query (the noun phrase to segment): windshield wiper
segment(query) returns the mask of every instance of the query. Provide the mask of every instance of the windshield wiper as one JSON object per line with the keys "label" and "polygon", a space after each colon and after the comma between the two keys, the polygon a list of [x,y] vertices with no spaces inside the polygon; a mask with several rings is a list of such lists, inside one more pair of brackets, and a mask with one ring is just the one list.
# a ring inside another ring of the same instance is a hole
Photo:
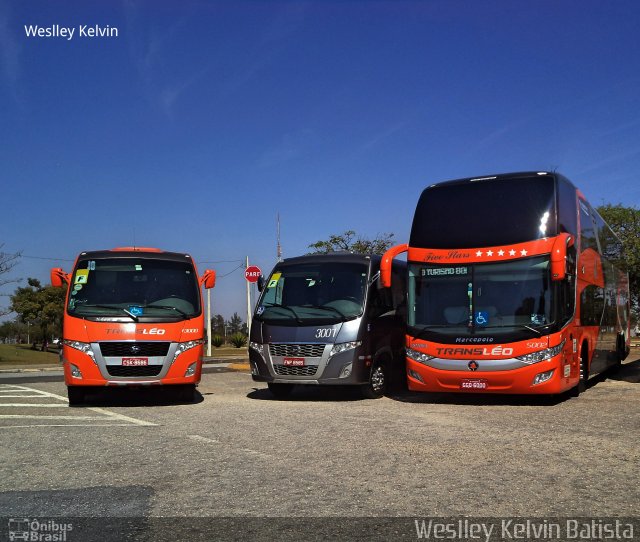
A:
{"label": "windshield wiper", "polygon": [[153,304],[148,304],[143,306],[143,308],[157,308],[162,309],[173,310],[179,313],[184,319],[188,319],[190,317],[187,313],[176,307],[168,305],[163,305],[155,304],[151,303]]}
{"label": "windshield wiper", "polygon": [[128,310],[122,307],[116,305],[100,304],[83,304],[77,306],[74,310],[74,312],[79,308],[89,307],[96,308],[114,309],[117,310],[122,311],[132,318],[136,322],[138,322],[138,316],[134,314]]}
{"label": "windshield wiper", "polygon": [[297,313],[292,307],[286,306],[280,304],[270,303],[266,303],[263,305],[271,307],[284,309],[290,311],[293,315],[298,323],[302,323],[302,320]]}

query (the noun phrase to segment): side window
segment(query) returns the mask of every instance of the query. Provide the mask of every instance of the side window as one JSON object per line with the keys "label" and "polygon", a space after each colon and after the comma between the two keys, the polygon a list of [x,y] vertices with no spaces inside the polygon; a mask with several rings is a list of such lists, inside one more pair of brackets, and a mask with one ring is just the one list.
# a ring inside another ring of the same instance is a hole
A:
{"label": "side window", "polygon": [[580,320],[582,325],[587,326],[599,326],[601,321],[602,315],[604,308],[604,289],[594,285],[588,285],[582,292],[580,300]]}
{"label": "side window", "polygon": [[566,232],[575,236],[578,232],[576,207],[577,197],[575,188],[565,180],[559,179],[558,186],[558,201],[559,199],[558,209],[559,233]]}
{"label": "side window", "polygon": [[390,288],[378,288],[377,281],[370,288],[368,306],[369,304],[369,315],[374,318],[393,310],[392,301],[392,293]]}
{"label": "side window", "polygon": [[592,218],[592,215],[590,207],[586,202],[579,200],[580,214],[580,250],[582,252],[589,248],[598,251],[598,245],[596,232]]}
{"label": "side window", "polygon": [[558,301],[559,321],[563,324],[570,320],[574,314],[574,309],[575,301],[574,294],[575,280],[576,280],[574,275],[568,275],[566,279],[558,284]]}
{"label": "side window", "polygon": [[266,304],[277,305],[282,305],[282,295],[285,283],[285,277],[280,273],[278,273],[279,277],[274,279],[272,276],[267,285],[265,294],[263,298],[262,303]]}

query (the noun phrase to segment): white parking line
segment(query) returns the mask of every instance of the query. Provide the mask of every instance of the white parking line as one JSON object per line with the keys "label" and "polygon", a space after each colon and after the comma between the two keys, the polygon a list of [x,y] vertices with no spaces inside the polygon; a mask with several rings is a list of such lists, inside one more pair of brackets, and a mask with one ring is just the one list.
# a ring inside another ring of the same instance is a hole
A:
{"label": "white parking line", "polygon": [[[68,399],[63,396],[25,386],[8,384],[0,384],[0,392],[31,395],[0,395],[0,408],[68,408]],[[110,422],[118,421],[127,423],[92,424],[69,424],[63,426],[73,426],[77,427],[114,425],[123,426],[156,426],[157,424],[127,416],[97,407],[86,407],[74,410],[74,412],[89,411],[97,415],[88,415],[74,414],[64,416],[60,415],[14,414],[0,414],[0,419],[16,419],[65,420],[74,421],[81,420],[90,420]],[[63,403],[19,403],[15,402],[3,403],[2,399],[15,399],[17,398],[50,398]],[[30,425],[27,427],[49,427],[53,424],[39,424],[37,425]],[[3,429],[25,427],[13,425],[1,427]]]}
{"label": "white parking line", "polygon": [[54,404],[50,403],[42,404],[17,403],[0,403],[0,408],[9,407],[24,407],[29,408],[33,407],[44,408],[68,408],[68,405],[62,404]]}

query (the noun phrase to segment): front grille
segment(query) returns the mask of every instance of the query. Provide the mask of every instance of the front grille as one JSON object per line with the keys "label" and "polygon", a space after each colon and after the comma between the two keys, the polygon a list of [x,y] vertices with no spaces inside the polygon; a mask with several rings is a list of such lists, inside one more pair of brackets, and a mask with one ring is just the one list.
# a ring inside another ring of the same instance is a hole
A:
{"label": "front grille", "polygon": [[309,357],[321,357],[325,347],[325,344],[269,344],[269,352],[271,356],[282,356]]}
{"label": "front grille", "polygon": [[102,355],[106,357],[153,356],[166,356],[170,346],[170,342],[150,341],[145,342],[139,341],[131,341],[127,342],[99,342]]}
{"label": "front grille", "polygon": [[106,365],[109,376],[122,377],[154,377],[159,375],[162,369],[162,365],[136,366]]}
{"label": "front grille", "polygon": [[281,365],[273,365],[274,369],[277,375],[286,376],[315,376],[319,366],[309,366],[297,367]]}

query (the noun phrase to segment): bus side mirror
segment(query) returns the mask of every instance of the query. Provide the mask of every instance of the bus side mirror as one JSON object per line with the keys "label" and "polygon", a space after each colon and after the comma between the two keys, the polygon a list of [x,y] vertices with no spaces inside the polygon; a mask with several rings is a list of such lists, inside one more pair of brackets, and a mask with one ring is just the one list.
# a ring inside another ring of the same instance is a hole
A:
{"label": "bus side mirror", "polygon": [[266,284],[266,280],[263,275],[260,275],[258,278],[257,283],[257,287],[259,292],[262,292]]}
{"label": "bus side mirror", "polygon": [[200,285],[204,284],[205,289],[210,289],[215,287],[216,277],[216,272],[213,270],[206,270],[200,280]]}
{"label": "bus side mirror", "polygon": [[569,233],[562,233],[555,238],[551,253],[551,277],[553,281],[560,281],[566,279],[566,260],[567,248],[574,245],[574,239]]}
{"label": "bus side mirror", "polygon": [[65,282],[68,283],[70,279],[69,274],[65,273],[62,268],[52,268],[50,271],[50,279],[52,287],[62,287]]}
{"label": "bus side mirror", "polygon": [[387,288],[391,286],[391,280],[392,264],[394,257],[408,250],[408,244],[400,244],[402,245],[397,245],[387,250],[382,257],[380,264],[380,275],[381,285]]}

